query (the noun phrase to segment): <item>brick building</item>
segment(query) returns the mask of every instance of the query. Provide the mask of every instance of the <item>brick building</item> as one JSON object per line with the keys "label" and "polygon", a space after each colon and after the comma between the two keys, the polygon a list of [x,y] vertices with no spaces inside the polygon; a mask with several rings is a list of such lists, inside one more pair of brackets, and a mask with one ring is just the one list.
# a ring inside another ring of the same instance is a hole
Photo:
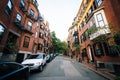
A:
{"label": "brick building", "polygon": [[76,50],[76,45],[79,45],[78,35],[78,31],[76,26],[74,24],[74,22],[72,27],[74,26],[74,28],[70,28],[69,29],[68,38],[67,39],[69,51],[68,52],[69,54],[67,55],[72,56],[70,57],[76,59],[78,56],[78,52]]}
{"label": "brick building", "polygon": [[79,41],[79,45],[83,46],[82,47],[82,49],[80,55],[84,61],[89,62],[95,62],[97,67],[104,67],[112,71],[112,72],[116,72],[115,71],[119,73],[120,63],[120,50],[119,46],[120,46],[119,42],[120,38],[119,35],[120,37],[120,25],[119,27],[120,22],[119,17],[120,19],[120,10],[119,12],[120,6],[120,1],[118,0],[83,0],[81,4],[77,14],[74,20],[74,23],[72,27],[69,28],[73,28],[77,25]]}
{"label": "brick building", "polygon": [[[38,9],[38,4],[36,0],[2,0],[0,2],[0,36],[0,56],[1,60],[6,59],[8,61],[10,61],[11,58],[13,62],[14,61],[15,61],[15,58],[17,62],[20,62],[25,59],[28,55],[33,53],[34,54],[40,52],[44,52],[44,35],[45,31],[41,28],[41,25],[44,24],[43,26],[46,26],[46,24]],[[48,40],[45,41],[48,42]],[[47,26],[49,27],[48,24]],[[41,46],[40,44],[41,42]],[[48,47],[47,45],[46,47]],[[45,53],[47,53],[46,51]],[[15,53],[17,54],[14,54]],[[11,56],[13,57],[10,57]],[[14,60],[13,59],[14,57]]]}

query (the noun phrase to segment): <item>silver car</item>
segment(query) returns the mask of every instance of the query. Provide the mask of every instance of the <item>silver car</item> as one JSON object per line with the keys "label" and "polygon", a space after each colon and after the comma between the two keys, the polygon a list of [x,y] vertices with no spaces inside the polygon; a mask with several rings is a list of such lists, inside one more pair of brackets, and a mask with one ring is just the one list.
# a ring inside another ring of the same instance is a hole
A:
{"label": "silver car", "polygon": [[42,71],[44,66],[45,66],[46,62],[46,58],[44,53],[41,53],[37,54],[33,54],[31,55],[25,60],[20,64],[22,64],[26,66],[29,66],[30,70],[37,70]]}

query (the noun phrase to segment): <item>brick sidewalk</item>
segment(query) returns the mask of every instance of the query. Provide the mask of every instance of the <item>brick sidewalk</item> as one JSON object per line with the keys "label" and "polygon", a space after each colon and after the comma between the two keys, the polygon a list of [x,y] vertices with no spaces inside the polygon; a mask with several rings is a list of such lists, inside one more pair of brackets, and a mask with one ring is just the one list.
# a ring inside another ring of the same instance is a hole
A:
{"label": "brick sidewalk", "polygon": [[[115,80],[116,76],[110,73],[107,69],[103,68],[97,68],[97,70],[94,63],[87,63],[86,61],[82,61],[82,64],[80,61],[79,63],[84,66],[98,74],[110,80]],[[73,60],[79,62],[75,59],[72,59]],[[68,57],[68,59],[71,59],[71,58]]]}
{"label": "brick sidewalk", "polygon": [[115,80],[115,78],[116,76],[110,73],[109,72],[107,69],[103,68],[98,68],[96,69],[95,65],[93,63],[92,63],[83,62],[79,64],[83,64],[81,65],[85,66],[89,69],[93,71],[106,78],[110,80]]}

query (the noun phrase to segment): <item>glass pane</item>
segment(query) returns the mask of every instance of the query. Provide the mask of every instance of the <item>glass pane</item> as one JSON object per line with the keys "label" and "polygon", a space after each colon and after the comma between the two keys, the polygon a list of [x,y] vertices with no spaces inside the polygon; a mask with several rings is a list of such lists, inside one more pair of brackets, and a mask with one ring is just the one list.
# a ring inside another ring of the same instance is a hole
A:
{"label": "glass pane", "polygon": [[28,24],[28,26],[32,26],[32,22],[29,21]]}
{"label": "glass pane", "polygon": [[4,31],[5,33],[5,28],[1,25],[0,26],[0,39],[2,38]]}
{"label": "glass pane", "polygon": [[11,10],[12,8],[12,4],[10,0],[8,2],[8,6]]}
{"label": "glass pane", "polygon": [[100,21],[99,24],[102,28],[104,26],[104,22],[102,21]]}
{"label": "glass pane", "polygon": [[25,2],[22,0],[21,0],[21,4],[24,6],[25,6]]}
{"label": "glass pane", "polygon": [[1,25],[0,26],[0,33],[4,32],[5,28]]}
{"label": "glass pane", "polygon": [[25,42],[29,42],[30,39],[27,37],[25,37]]}
{"label": "glass pane", "polygon": [[22,18],[20,14],[17,14],[17,18],[16,16],[17,20],[21,21],[21,17]]}
{"label": "glass pane", "polygon": [[30,40],[30,38],[26,36],[25,37],[25,38],[23,46],[24,47],[28,48]]}
{"label": "glass pane", "polygon": [[98,5],[99,7],[102,2],[102,0],[97,0]]}
{"label": "glass pane", "polygon": [[31,8],[30,13],[30,15],[34,16],[34,12]]}
{"label": "glass pane", "polygon": [[98,22],[99,21],[103,20],[102,19],[102,16],[101,13],[97,15]]}

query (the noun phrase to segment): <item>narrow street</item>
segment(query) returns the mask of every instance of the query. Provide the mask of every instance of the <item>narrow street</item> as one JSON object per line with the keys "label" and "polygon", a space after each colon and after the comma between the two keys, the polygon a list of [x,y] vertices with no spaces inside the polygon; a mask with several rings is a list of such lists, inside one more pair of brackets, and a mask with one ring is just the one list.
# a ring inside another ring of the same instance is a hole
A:
{"label": "narrow street", "polygon": [[90,70],[84,66],[79,63],[74,61],[69,58],[62,56],[57,56],[53,61],[47,64],[42,72],[32,72],[30,75],[30,76],[29,80],[107,80],[107,79],[101,76]]}

